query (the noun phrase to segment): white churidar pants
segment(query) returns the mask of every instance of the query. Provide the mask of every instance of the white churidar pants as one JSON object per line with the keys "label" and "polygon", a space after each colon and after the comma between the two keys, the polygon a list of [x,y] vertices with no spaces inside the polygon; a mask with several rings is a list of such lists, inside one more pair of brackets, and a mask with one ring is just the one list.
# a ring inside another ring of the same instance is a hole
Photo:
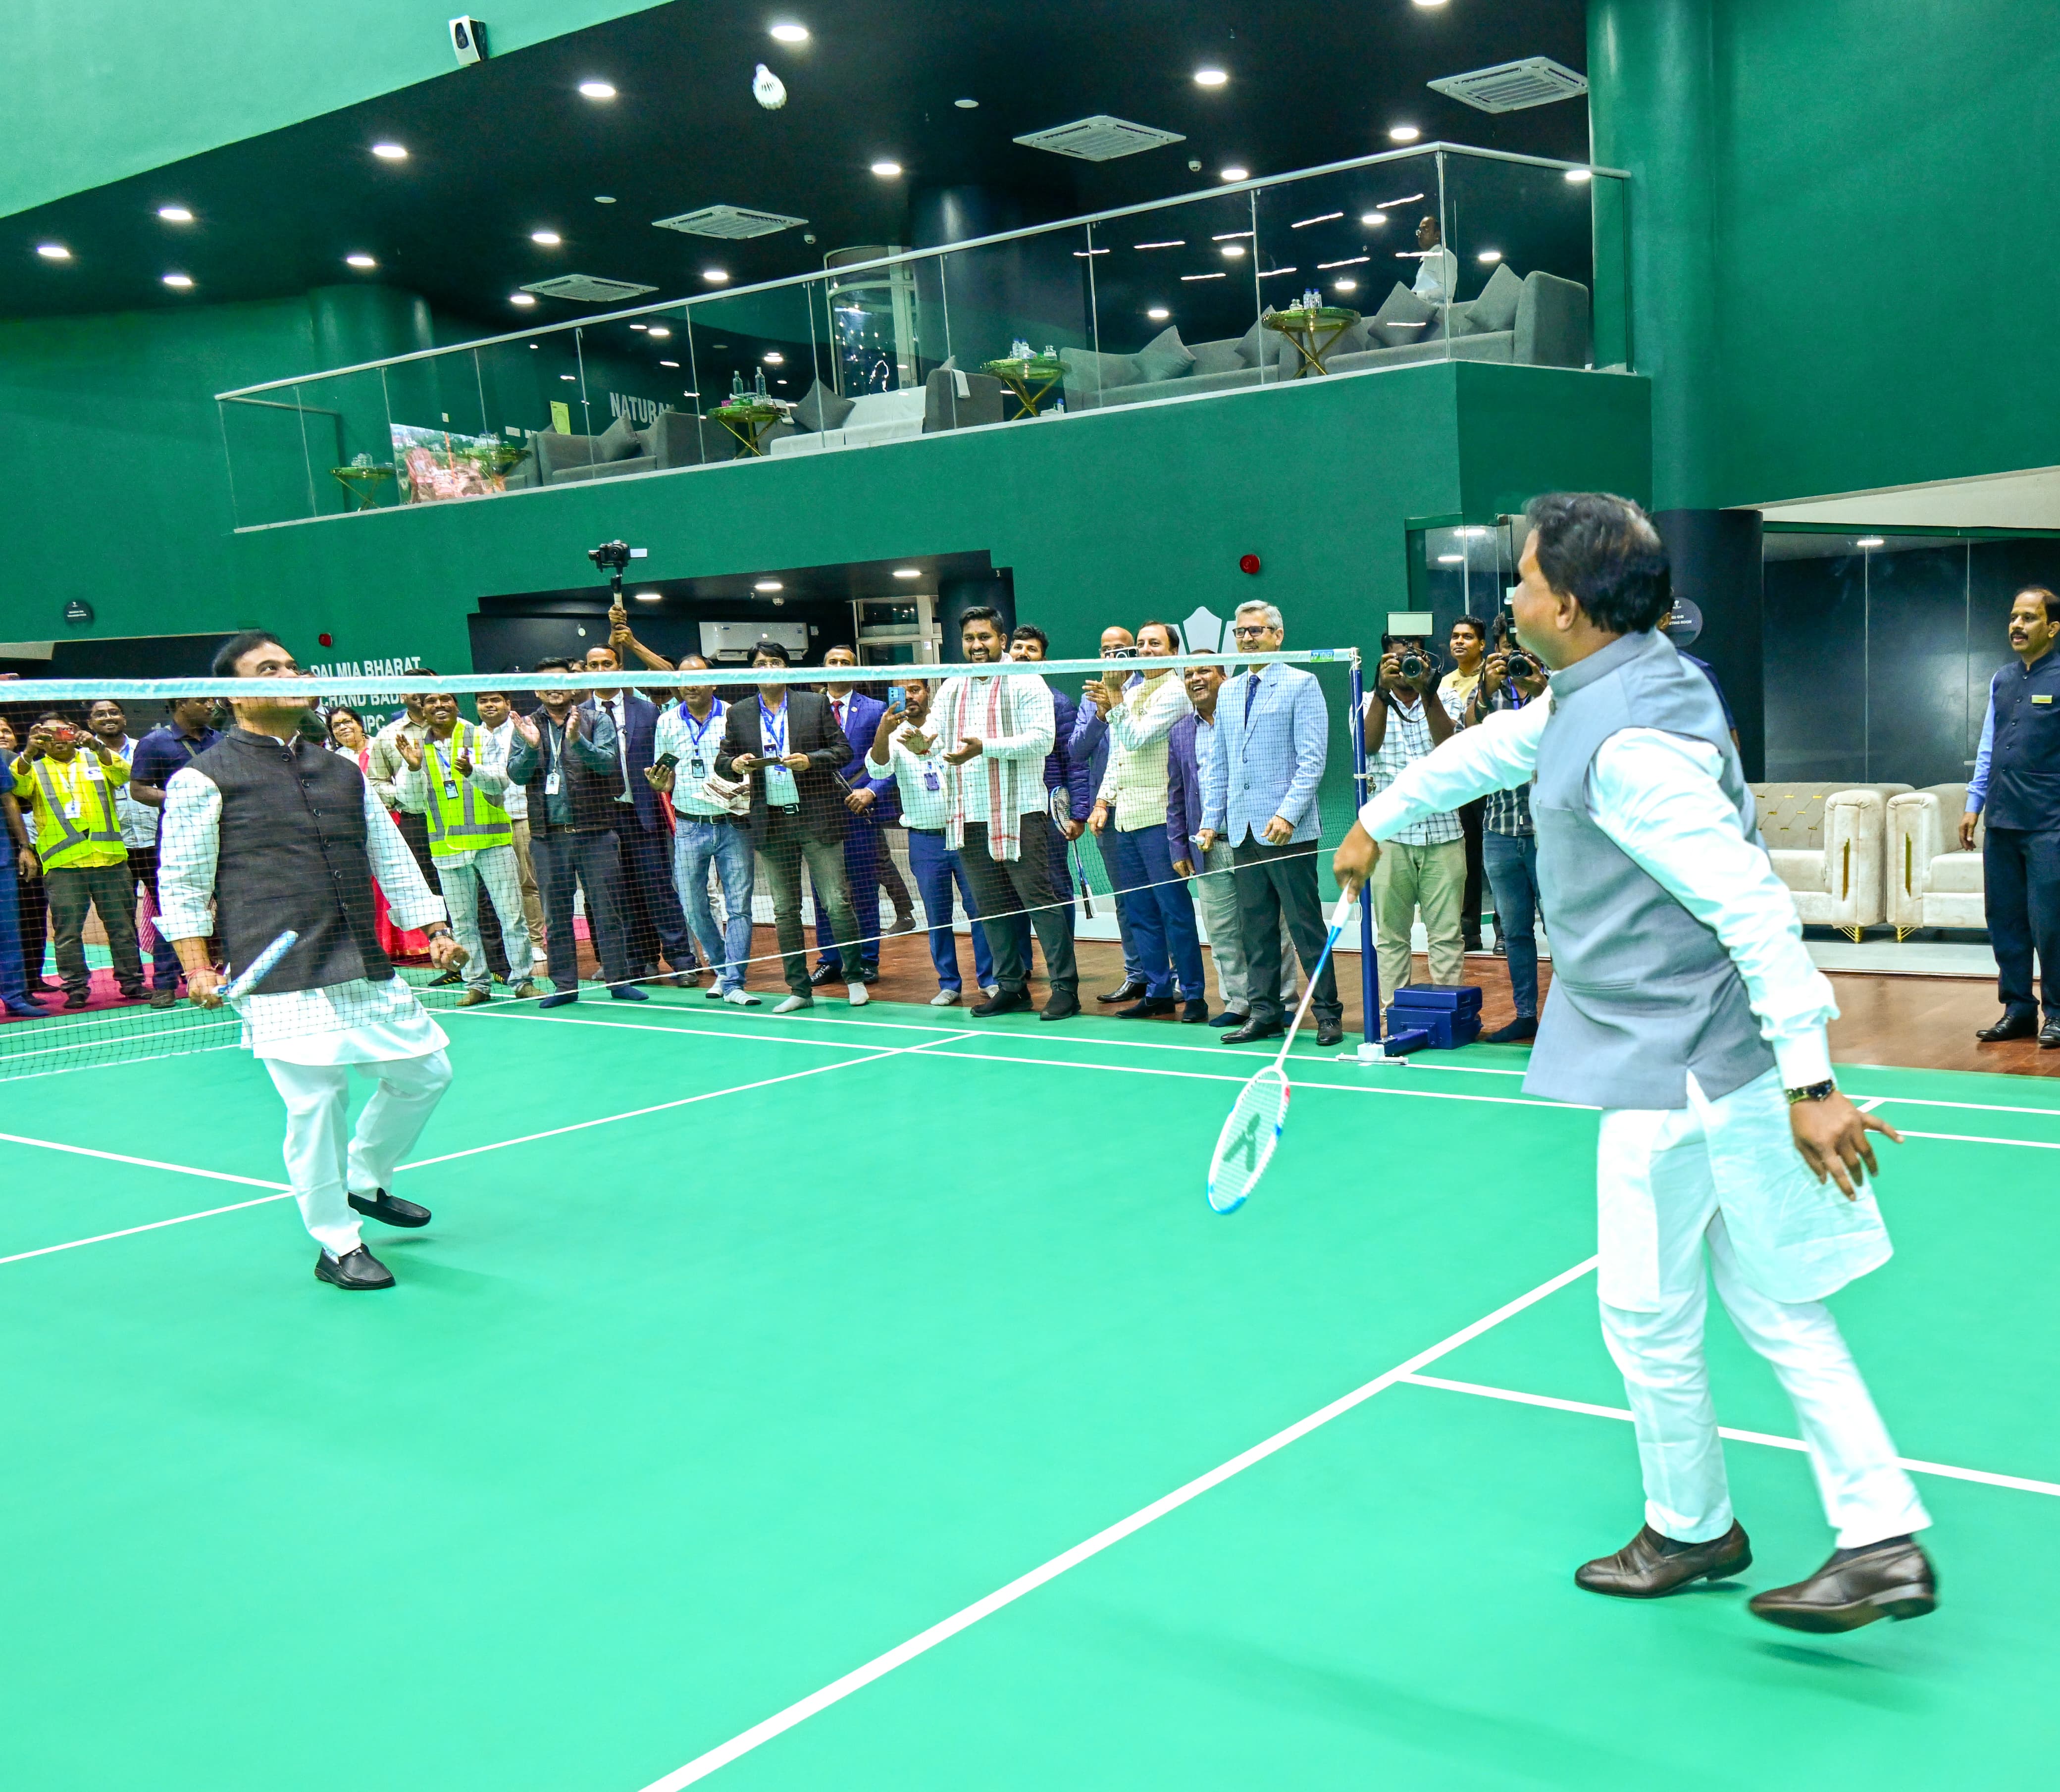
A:
{"label": "white churidar pants", "polygon": [[[1781,1302],[1759,1291],[1743,1271],[1719,1197],[1726,1169],[1759,1161],[1775,1146],[1794,1156],[1785,1097],[1773,1073],[1712,1103],[1691,1076],[1683,1110],[1610,1110],[1603,1116],[1598,1161],[1602,1213],[1601,1323],[1606,1343],[1624,1379],[1640,1455],[1649,1526],[1679,1542],[1704,1542],[1724,1535],[1734,1520],[1703,1343],[1708,1304],[1704,1244],[1719,1295],[1742,1337],[1771,1364],[1794,1405],[1826,1511],[1842,1547],[1855,1547],[1926,1527],[1930,1521],[1832,1316],[1821,1301]],[[1609,1296],[1635,1289],[1647,1310],[1611,1304]],[[1612,1262],[1612,1250],[1636,1260]]]}
{"label": "white churidar pants", "polygon": [[[289,1181],[309,1235],[338,1258],[360,1247],[359,1215],[347,1205],[347,1192],[366,1194],[390,1185],[400,1159],[413,1145],[453,1077],[446,1053],[439,1048],[424,1056],[354,1064],[301,1064],[267,1057],[263,1061],[285,1104],[288,1117],[283,1154]],[[376,1087],[353,1132],[348,1129],[348,1083],[351,1069],[376,1080]]]}
{"label": "white churidar pants", "polygon": [[469,864],[441,862],[436,868],[453,934],[469,955],[462,975],[469,988],[490,990],[491,978],[481,936],[478,914],[480,886],[483,884],[501,924],[511,986],[525,981],[531,974],[533,946],[524,905],[521,865],[512,844],[476,849]]}

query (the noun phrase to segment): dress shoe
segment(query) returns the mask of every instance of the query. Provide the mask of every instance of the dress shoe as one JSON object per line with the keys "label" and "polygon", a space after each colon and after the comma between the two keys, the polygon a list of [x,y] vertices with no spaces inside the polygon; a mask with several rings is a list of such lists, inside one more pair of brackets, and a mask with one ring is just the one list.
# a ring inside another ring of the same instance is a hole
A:
{"label": "dress shoe", "polygon": [[1791,1629],[1818,1634],[1849,1631],[1885,1617],[1902,1620],[1929,1614],[1937,1605],[1936,1573],[1928,1558],[1912,1538],[1906,1535],[1857,1549],[1837,1551],[1814,1574],[1801,1582],[1757,1594],[1748,1603],[1755,1615]]}
{"label": "dress shoe", "polygon": [[1207,1024],[1211,1028],[1220,1029],[1240,1028],[1248,1023],[1250,1017],[1248,1012],[1229,1010],[1208,1018]]}
{"label": "dress shoe", "polygon": [[469,988],[457,1000],[456,1006],[463,1008],[489,1003],[491,999],[491,992],[485,988]]}
{"label": "dress shoe", "polygon": [[149,1004],[154,1009],[168,1009],[176,1006],[179,999],[176,986],[156,988],[152,992]]}
{"label": "dress shoe", "polygon": [[575,1003],[579,1000],[577,989],[557,991],[541,999],[536,1005],[541,1009],[552,1009]]}
{"label": "dress shoe", "polygon": [[41,1005],[30,1001],[10,997],[4,1000],[4,1010],[9,1016],[17,1018],[47,1018],[47,1012]]}
{"label": "dress shoe", "polygon": [[1183,1003],[1180,1013],[1180,1020],[1184,1024],[1207,1024],[1209,1020],[1208,1005],[1206,1000],[1198,998],[1188,1000]]}
{"label": "dress shoe", "polygon": [[1343,1044],[1345,1036],[1342,1020],[1319,1019],[1317,1026],[1316,1040],[1319,1048],[1335,1048]]}
{"label": "dress shoe", "polygon": [[62,1006],[66,1008],[79,1008],[86,1005],[90,999],[89,992],[83,990],[67,990],[65,994]]}
{"label": "dress shoe", "polygon": [[370,1195],[352,1193],[347,1196],[349,1204],[357,1211],[393,1227],[412,1228],[429,1225],[432,1216],[427,1207],[393,1197],[381,1187]]}
{"label": "dress shoe", "polygon": [[913,914],[904,914],[896,915],[886,932],[891,936],[905,935],[912,932],[916,926]]}
{"label": "dress shoe", "polygon": [[1172,1015],[1176,1012],[1178,1004],[1172,997],[1153,997],[1147,996],[1131,1006],[1118,1011],[1112,1017],[1120,1019],[1137,1019]]}
{"label": "dress shoe", "polygon": [[609,992],[613,1000],[642,1002],[649,1000],[648,992],[632,984],[621,984],[613,986]]}
{"label": "dress shoe", "polygon": [[1721,1538],[1703,1543],[1684,1543],[1665,1537],[1647,1525],[1616,1554],[1588,1562],[1575,1571],[1575,1583],[1587,1590],[1620,1598],[1646,1598],[1663,1596],[1699,1579],[1723,1580],[1740,1574],[1751,1567],[1752,1559],[1747,1535],[1736,1522]]}
{"label": "dress shoe", "polygon": [[1479,1036],[1482,1043],[1495,1044],[1520,1043],[1535,1040],[1538,1029],[1538,1023],[1535,1017],[1519,1016],[1503,1027]]}
{"label": "dress shoe", "polygon": [[869,985],[878,982],[880,974],[876,965],[868,964],[861,966],[860,978],[864,984]]}
{"label": "dress shoe", "polygon": [[2052,1022],[2043,1027],[2038,1036],[2040,1048],[2048,1049],[2060,1048],[2060,1022]]}
{"label": "dress shoe", "polygon": [[968,1012],[975,1017],[985,1018],[1028,1009],[1032,1005],[1027,989],[1012,992],[998,990],[992,998],[972,1007]]}
{"label": "dress shoe", "polygon": [[361,1246],[339,1258],[325,1248],[321,1251],[314,1270],[317,1278],[350,1292],[390,1288],[394,1285],[394,1277],[370,1251]]}
{"label": "dress shoe", "polygon": [[1069,1019],[1080,1015],[1081,1008],[1076,993],[1070,990],[1053,992],[1040,1012],[1040,1021],[1055,1022]]}
{"label": "dress shoe", "polygon": [[1116,1004],[1132,1002],[1146,994],[1146,986],[1141,980],[1128,978],[1118,989],[1096,996],[1096,1002],[1103,1004]]}
{"label": "dress shoe", "polygon": [[2006,1012],[2003,1018],[1993,1026],[1978,1030],[1975,1036],[1979,1041],[1994,1043],[2034,1037],[2038,1031],[2036,1013],[2014,1013]]}
{"label": "dress shoe", "polygon": [[740,1006],[751,1006],[761,1005],[761,998],[749,992],[740,985],[722,992],[722,1000],[727,1004]]}
{"label": "dress shoe", "polygon": [[843,975],[841,965],[833,961],[825,961],[815,967],[808,977],[812,987],[822,987],[833,981],[841,980]]}
{"label": "dress shoe", "polygon": [[790,1013],[811,1008],[814,1006],[812,998],[792,993],[775,1005],[772,1011],[775,1015]]}
{"label": "dress shoe", "polygon": [[146,999],[148,992],[142,984],[132,986],[123,986],[120,991],[121,999],[129,1001],[140,1001]]}
{"label": "dress shoe", "polygon": [[446,971],[431,980],[426,987],[433,988],[448,987],[455,985],[463,981],[461,972],[454,969]]}
{"label": "dress shoe", "polygon": [[958,1005],[961,1000],[961,992],[956,989],[941,988],[930,999],[928,1005],[941,1008]]}
{"label": "dress shoe", "polygon": [[1241,1027],[1222,1036],[1224,1044],[1243,1044],[1281,1037],[1284,1029],[1281,1023],[1276,1021],[1261,1023],[1248,1019]]}

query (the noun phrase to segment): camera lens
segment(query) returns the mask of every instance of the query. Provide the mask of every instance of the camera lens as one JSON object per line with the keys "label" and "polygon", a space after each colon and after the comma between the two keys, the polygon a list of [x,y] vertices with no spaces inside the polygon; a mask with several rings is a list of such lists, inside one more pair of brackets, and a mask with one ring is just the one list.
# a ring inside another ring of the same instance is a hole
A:
{"label": "camera lens", "polygon": [[1413,680],[1422,677],[1428,669],[1427,662],[1420,653],[1411,653],[1404,655],[1400,662],[1400,669],[1404,678]]}

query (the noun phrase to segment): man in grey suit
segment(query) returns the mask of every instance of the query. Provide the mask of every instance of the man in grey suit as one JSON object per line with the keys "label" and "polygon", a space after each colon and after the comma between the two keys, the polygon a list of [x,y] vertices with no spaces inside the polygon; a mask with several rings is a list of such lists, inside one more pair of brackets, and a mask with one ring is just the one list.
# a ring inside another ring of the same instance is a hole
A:
{"label": "man in grey suit", "polygon": [[[1316,678],[1299,667],[1272,664],[1241,673],[1223,686],[1215,712],[1219,738],[1204,768],[1203,824],[1196,842],[1204,855],[1220,838],[1232,848],[1241,935],[1245,943],[1252,1012],[1244,1025],[1222,1036],[1231,1044],[1277,1036],[1284,1031],[1280,937],[1283,916],[1305,972],[1314,973],[1327,933],[1315,869],[1322,826],[1317,794],[1327,759],[1328,710]],[[1238,606],[1232,631],[1240,650],[1278,652],[1284,638],[1284,618],[1274,605],[1252,601]],[[1345,1036],[1334,968],[1325,960],[1312,1000],[1319,1046],[1337,1047]]]}

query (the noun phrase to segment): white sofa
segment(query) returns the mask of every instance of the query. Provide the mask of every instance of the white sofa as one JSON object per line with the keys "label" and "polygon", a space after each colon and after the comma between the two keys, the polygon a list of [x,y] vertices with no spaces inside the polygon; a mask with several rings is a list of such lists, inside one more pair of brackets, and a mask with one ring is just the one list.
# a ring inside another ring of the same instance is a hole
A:
{"label": "white sofa", "polygon": [[770,457],[784,457],[914,438],[924,433],[927,397],[924,387],[917,385],[884,393],[862,394],[853,401],[853,408],[840,428],[819,432],[797,431],[770,443]]}
{"label": "white sofa", "polygon": [[1949,783],[1898,795],[1888,803],[1886,916],[1899,940],[1919,927],[1984,929],[1986,923],[1982,825],[1978,824],[1974,851],[1959,850],[1958,825],[1965,809],[1967,785]]}
{"label": "white sofa", "polygon": [[1837,782],[1779,782],[1752,784],[1761,835],[1777,874],[1791,891],[1802,924],[1836,927],[1854,940],[1884,920],[1886,811],[1889,800],[1910,790],[1906,784],[1880,784],[1854,787]]}

